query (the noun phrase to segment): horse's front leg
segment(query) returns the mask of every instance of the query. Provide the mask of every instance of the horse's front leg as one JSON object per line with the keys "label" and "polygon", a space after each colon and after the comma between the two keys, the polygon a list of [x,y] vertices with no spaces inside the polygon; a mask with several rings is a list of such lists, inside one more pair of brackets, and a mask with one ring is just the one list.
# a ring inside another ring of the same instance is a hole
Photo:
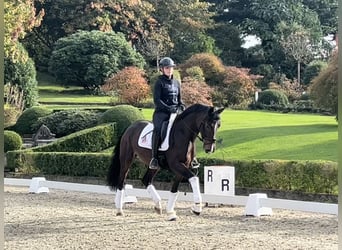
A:
{"label": "horse's front leg", "polygon": [[183,178],[182,176],[178,176],[176,177],[175,177],[173,185],[170,192],[167,204],[166,212],[167,212],[169,222],[170,221],[174,221],[178,218],[177,217],[175,210],[174,211],[176,200],[177,202],[178,194],[178,190],[179,184]]}
{"label": "horse's front leg", "polygon": [[158,170],[148,169],[143,178],[143,183],[147,189],[147,190],[150,195],[152,199],[155,204],[155,208],[154,206],[155,211],[159,214],[162,214],[162,209],[161,198],[157,191],[152,183],[152,181]]}
{"label": "horse's front leg", "polygon": [[202,211],[202,197],[200,192],[199,179],[197,176],[195,176],[188,179],[188,180],[192,188],[193,192],[193,196],[194,204],[191,209],[194,214],[199,215]]}
{"label": "horse's front leg", "polygon": [[174,166],[175,167],[171,168],[174,173],[175,171],[176,175],[178,175],[182,176],[189,181],[190,184],[192,188],[193,194],[194,205],[192,207],[192,212],[198,215],[202,212],[202,197],[200,191],[199,178],[192,173],[187,167],[184,163],[178,162],[179,163],[175,163],[175,165],[170,164],[170,166]]}

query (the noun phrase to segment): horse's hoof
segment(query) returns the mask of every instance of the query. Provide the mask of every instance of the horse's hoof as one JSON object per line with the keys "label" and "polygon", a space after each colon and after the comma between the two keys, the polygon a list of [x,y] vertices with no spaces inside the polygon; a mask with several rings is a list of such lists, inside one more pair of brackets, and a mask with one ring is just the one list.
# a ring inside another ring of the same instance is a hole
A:
{"label": "horse's hoof", "polygon": [[201,215],[200,214],[202,211],[202,206],[199,202],[199,204],[195,204],[191,207],[191,211],[195,214],[197,215]]}
{"label": "horse's hoof", "polygon": [[202,213],[192,210],[191,210],[193,214],[197,215],[198,216]]}
{"label": "horse's hoof", "polygon": [[122,212],[118,212],[117,211],[116,216],[124,216],[124,213]]}
{"label": "horse's hoof", "polygon": [[177,217],[177,216],[175,211],[172,211],[167,213],[168,215],[168,221],[176,221]]}
{"label": "horse's hoof", "polygon": [[156,213],[161,215],[162,213],[162,209],[159,207],[155,206],[154,209],[156,212]]}

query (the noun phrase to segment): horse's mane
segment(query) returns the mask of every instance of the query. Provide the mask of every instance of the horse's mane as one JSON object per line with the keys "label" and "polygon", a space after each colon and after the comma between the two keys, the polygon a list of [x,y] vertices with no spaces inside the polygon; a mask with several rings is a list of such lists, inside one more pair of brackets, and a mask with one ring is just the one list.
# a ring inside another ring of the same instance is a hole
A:
{"label": "horse's mane", "polygon": [[194,113],[202,112],[206,112],[208,111],[210,107],[202,104],[194,104],[190,106],[187,109],[179,115],[177,116],[176,121],[179,120],[183,119],[189,115],[189,114]]}

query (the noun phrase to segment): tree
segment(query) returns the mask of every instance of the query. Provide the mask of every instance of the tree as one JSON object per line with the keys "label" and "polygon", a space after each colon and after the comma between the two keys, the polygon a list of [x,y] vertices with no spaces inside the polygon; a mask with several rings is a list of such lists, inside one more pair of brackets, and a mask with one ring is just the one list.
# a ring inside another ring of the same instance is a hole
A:
{"label": "tree", "polygon": [[4,30],[4,47],[5,57],[9,58],[12,62],[22,61],[26,61],[28,58],[27,53],[23,52],[22,46],[18,43],[19,39],[25,38],[26,32],[30,31],[33,27],[40,25],[40,21],[44,14],[44,11],[41,11],[36,15],[35,9],[33,4],[33,0],[19,0],[15,1],[5,0],[4,3],[4,21],[5,25]]}
{"label": "tree", "polygon": [[223,22],[218,22],[213,27],[208,30],[209,34],[213,37],[215,41],[215,45],[219,51],[217,54],[225,65],[240,66],[244,53],[244,49],[240,46],[242,46],[242,40],[240,36],[240,33],[236,26]]}
{"label": "tree", "polygon": [[170,53],[170,56],[174,58],[176,62],[181,62],[195,53],[206,52],[217,53],[213,38],[206,33],[207,29],[211,27],[212,23],[211,18],[213,14],[209,9],[209,5],[206,1],[190,0],[175,0],[171,1],[157,0],[147,0],[152,4],[155,9],[153,13],[153,17],[161,26],[167,30],[172,42],[174,45],[173,49]]}
{"label": "tree", "polygon": [[124,34],[127,41],[132,45],[136,44],[138,40],[146,34],[156,22],[151,16],[151,12],[153,9],[152,5],[145,1],[135,0],[122,1],[120,0],[75,0],[71,1],[67,0],[34,0],[37,11],[44,11],[46,14],[42,21],[41,26],[34,28],[24,42],[30,54],[34,59],[36,63],[42,70],[46,69],[52,51],[57,40],[61,38],[75,33],[79,30],[89,31],[96,30],[107,32],[111,31],[120,32]]}
{"label": "tree", "polygon": [[336,50],[329,62],[328,66],[325,70],[321,71],[319,75],[312,80],[312,84],[309,89],[310,94],[318,107],[331,110],[332,113],[337,115],[338,109],[338,54]]}
{"label": "tree", "polygon": [[[23,93],[24,101],[23,99],[24,108],[32,107],[38,103],[38,83],[36,77],[36,71],[34,61],[28,57],[27,53],[20,43],[17,47],[20,48],[22,54],[27,59],[24,61],[19,60],[14,62],[12,58],[5,58],[4,63],[4,80],[5,84],[9,85],[14,85],[18,87]],[[15,98],[15,96],[13,96],[8,99]],[[22,111],[22,108],[19,108],[20,112]]]}
{"label": "tree", "polygon": [[161,57],[169,52],[173,46],[173,44],[166,30],[162,28],[151,31],[146,37],[143,37],[137,42],[136,47],[137,49],[145,58],[156,62],[157,68],[158,73],[159,71],[159,62]]}
{"label": "tree", "polygon": [[[209,0],[217,4],[217,10],[219,14],[214,19],[223,22],[229,23],[238,27],[240,31],[241,36],[254,35],[261,39],[260,52],[264,59],[261,63],[273,65],[277,73],[279,68],[282,73],[286,73],[287,77],[292,77],[295,75],[296,67],[293,67],[293,59],[286,56],[283,48],[279,42],[280,35],[278,27],[281,21],[289,25],[296,23],[302,26],[309,34],[311,42],[316,42],[310,46],[321,46],[322,42],[321,40],[323,36],[320,20],[324,20],[319,15],[319,8],[311,7],[316,5],[312,0],[281,0],[277,1],[259,0],[235,0],[227,1]],[[317,0],[323,3],[326,14],[328,9],[335,6],[336,0]],[[249,68],[248,60],[244,60],[242,66]],[[331,22],[324,22],[326,23],[330,25]],[[337,27],[335,24],[330,27]],[[336,12],[332,14],[336,17]]]}
{"label": "tree", "polygon": [[292,57],[296,60],[297,64],[297,80],[300,85],[301,82],[301,63],[306,63],[312,59],[314,52],[311,46],[312,42],[308,33],[303,27],[299,26],[298,28],[295,24],[288,28],[292,31],[290,32],[284,32],[280,38],[280,42],[285,51],[288,56]]}
{"label": "tree", "polygon": [[140,104],[143,100],[147,98],[151,92],[150,88],[146,80],[144,71],[136,67],[130,66],[132,67],[127,67],[121,70],[112,77],[107,80],[105,84],[101,88],[101,90],[108,94],[119,98],[119,102],[128,104],[133,105]]}
{"label": "tree", "polygon": [[67,37],[62,38],[57,41],[55,49],[52,54],[49,65],[49,71],[56,76],[56,80],[64,84],[82,86],[85,88],[93,90],[104,84],[105,80],[122,69],[127,66],[136,66],[142,69],[145,63],[143,57],[133,49],[125,39],[124,35],[120,33],[96,31],[80,31]]}
{"label": "tree", "polygon": [[308,85],[311,84],[312,79],[314,78],[323,70],[328,66],[328,63],[324,61],[318,60],[312,60],[305,69],[303,73],[303,83],[304,85]]}

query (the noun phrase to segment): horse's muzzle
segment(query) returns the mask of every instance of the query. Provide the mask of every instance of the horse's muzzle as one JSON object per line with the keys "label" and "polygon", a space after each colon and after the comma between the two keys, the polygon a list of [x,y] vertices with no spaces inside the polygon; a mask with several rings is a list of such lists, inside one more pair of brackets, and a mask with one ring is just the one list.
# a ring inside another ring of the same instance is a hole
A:
{"label": "horse's muzzle", "polygon": [[215,142],[214,143],[210,143],[206,144],[203,145],[204,151],[207,153],[213,153],[215,151],[216,147]]}

